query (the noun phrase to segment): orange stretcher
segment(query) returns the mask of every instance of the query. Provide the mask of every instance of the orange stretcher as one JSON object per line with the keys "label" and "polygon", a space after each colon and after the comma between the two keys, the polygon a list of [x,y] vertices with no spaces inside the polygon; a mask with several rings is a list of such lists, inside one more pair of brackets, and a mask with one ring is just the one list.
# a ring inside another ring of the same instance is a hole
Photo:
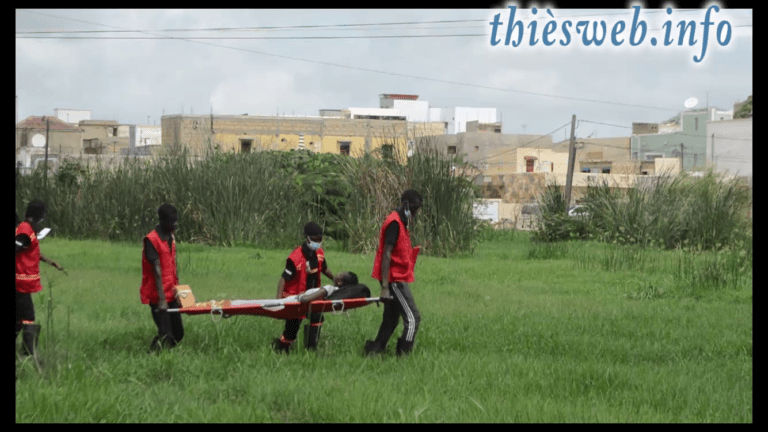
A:
{"label": "orange stretcher", "polygon": [[[277,319],[305,319],[309,313],[328,312],[341,313],[347,310],[361,307],[381,301],[379,297],[336,299],[338,300],[315,300],[308,302],[299,302],[299,296],[293,296],[282,299],[245,300],[213,300],[205,302],[197,302],[175,309],[168,309],[168,312],[176,312],[191,315],[200,315],[204,314],[219,315],[224,318],[237,315],[246,315],[265,316]],[[304,294],[311,294],[316,290],[320,290],[324,288],[315,288],[308,291]]]}

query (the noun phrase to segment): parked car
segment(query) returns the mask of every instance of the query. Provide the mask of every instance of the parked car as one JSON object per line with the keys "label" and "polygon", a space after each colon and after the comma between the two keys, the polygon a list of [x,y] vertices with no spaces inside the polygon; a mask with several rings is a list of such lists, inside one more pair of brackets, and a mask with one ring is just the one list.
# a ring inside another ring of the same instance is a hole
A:
{"label": "parked car", "polygon": [[576,205],[571,207],[568,211],[568,215],[571,217],[589,217],[589,213],[587,207],[586,207],[582,205]]}

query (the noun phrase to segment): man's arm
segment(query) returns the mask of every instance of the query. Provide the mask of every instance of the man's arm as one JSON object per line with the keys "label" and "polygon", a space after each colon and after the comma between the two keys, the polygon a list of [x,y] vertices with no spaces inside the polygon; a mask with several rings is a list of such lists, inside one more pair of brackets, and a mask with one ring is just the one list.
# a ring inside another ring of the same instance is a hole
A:
{"label": "man's arm", "polygon": [[327,263],[326,261],[323,261],[323,266],[322,273],[327,277],[333,281],[334,281],[334,276],[330,269],[328,268]]}
{"label": "man's arm", "polygon": [[383,253],[381,266],[382,276],[381,284],[382,288],[381,292],[380,297],[385,298],[390,298],[391,296],[389,290],[389,271],[391,260],[391,256],[393,248],[393,245],[385,244]]}
{"label": "man's arm", "polygon": [[283,297],[284,292],[285,282],[292,279],[296,274],[296,270],[295,266],[291,260],[287,258],[286,262],[286,266],[279,280],[277,290],[276,298],[279,299]]}
{"label": "man's arm", "polygon": [[48,258],[41,254],[40,255],[40,260],[47,263],[51,265],[55,268],[61,271],[65,271],[64,270],[59,264],[52,260]]}

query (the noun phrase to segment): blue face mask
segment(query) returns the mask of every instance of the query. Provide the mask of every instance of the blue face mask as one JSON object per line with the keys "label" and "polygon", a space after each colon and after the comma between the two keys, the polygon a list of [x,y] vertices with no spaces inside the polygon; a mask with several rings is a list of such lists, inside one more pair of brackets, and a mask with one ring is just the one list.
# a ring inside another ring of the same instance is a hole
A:
{"label": "blue face mask", "polygon": [[321,247],[322,243],[323,242],[314,242],[309,239],[309,237],[307,237],[308,246],[311,250],[316,251]]}

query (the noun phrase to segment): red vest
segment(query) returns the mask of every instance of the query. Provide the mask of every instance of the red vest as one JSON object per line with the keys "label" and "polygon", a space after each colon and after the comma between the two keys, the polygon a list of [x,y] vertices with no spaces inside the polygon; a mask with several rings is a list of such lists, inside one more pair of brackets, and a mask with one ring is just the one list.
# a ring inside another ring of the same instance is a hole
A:
{"label": "red vest", "polygon": [[417,256],[419,252],[419,248],[412,248],[409,232],[401,220],[397,211],[393,211],[386,219],[380,230],[380,237],[379,246],[376,254],[372,276],[376,280],[382,281],[381,268],[381,264],[385,242],[385,232],[388,225],[395,220],[399,227],[399,233],[397,241],[392,250],[388,279],[389,282],[404,282],[409,283],[414,281],[414,275],[413,271]]}
{"label": "red vest", "polygon": [[324,258],[324,253],[321,247],[316,251],[318,259],[318,269],[312,269],[308,271],[307,266],[308,262],[303,255],[301,246],[298,246],[288,257],[293,263],[298,273],[290,280],[285,282],[283,294],[283,298],[303,293],[307,290],[306,279],[309,272],[318,274],[316,281],[316,286],[311,288],[319,288],[321,285],[321,275]]}
{"label": "red vest", "polygon": [[[157,233],[154,229],[146,237],[152,244],[156,250],[159,256],[163,289],[165,296],[166,302],[171,302],[175,300],[174,286],[178,284],[178,280],[176,268],[176,249],[175,240],[171,234],[172,244],[170,248],[167,241],[162,241]],[[140,295],[142,304],[158,304],[159,300],[155,278],[154,268],[151,262],[148,261],[144,250],[142,252],[142,281],[140,289]]]}
{"label": "red vest", "polygon": [[22,293],[35,293],[42,290],[42,286],[40,282],[40,272],[39,268],[40,254],[39,242],[31,225],[27,222],[23,220],[16,228],[16,235],[25,234],[30,238],[31,242],[30,246],[17,252],[15,257],[16,273],[16,291]]}

